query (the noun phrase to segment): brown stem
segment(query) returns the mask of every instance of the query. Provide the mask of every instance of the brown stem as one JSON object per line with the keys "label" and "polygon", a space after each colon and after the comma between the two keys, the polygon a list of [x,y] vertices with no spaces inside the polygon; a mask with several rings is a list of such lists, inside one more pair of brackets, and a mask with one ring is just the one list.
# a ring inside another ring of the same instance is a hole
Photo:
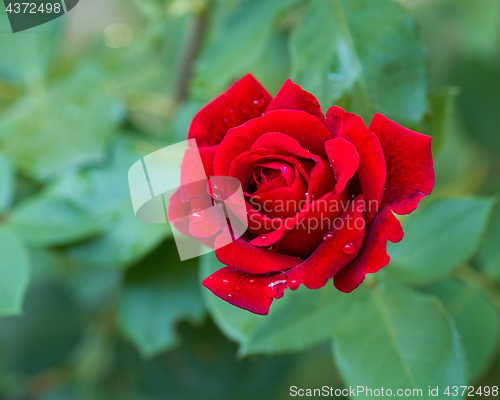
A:
{"label": "brown stem", "polygon": [[181,63],[178,84],[175,91],[174,98],[177,103],[179,103],[186,99],[188,95],[189,84],[191,77],[194,63],[199,51],[206,22],[206,11],[202,10],[195,15],[189,41]]}

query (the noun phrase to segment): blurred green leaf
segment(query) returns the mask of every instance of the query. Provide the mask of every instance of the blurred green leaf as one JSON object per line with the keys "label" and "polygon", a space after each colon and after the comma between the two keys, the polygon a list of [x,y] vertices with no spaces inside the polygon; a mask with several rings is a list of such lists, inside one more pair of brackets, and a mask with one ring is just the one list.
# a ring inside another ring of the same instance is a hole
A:
{"label": "blurred green leaf", "polygon": [[[217,325],[228,337],[238,342],[244,342],[249,336],[256,326],[263,322],[266,317],[260,316],[234,306],[228,303],[214,295],[207,289],[203,287],[202,292],[206,306]],[[219,269],[225,266],[217,260],[215,253],[209,253],[200,257],[200,281],[206,278]]]}
{"label": "blurred green leaf", "polygon": [[286,290],[283,298],[275,301],[272,306],[268,315],[248,336],[240,347],[240,353],[245,355],[255,353],[277,353],[303,350],[326,340],[331,337],[335,327],[342,323],[342,318],[348,305],[352,300],[352,296],[340,292],[330,285],[319,290],[312,290],[302,287],[295,291]]}
{"label": "blurred green leaf", "polygon": [[12,168],[8,159],[0,152],[0,213],[6,210],[9,206],[12,200],[14,193],[14,174]]}
{"label": "blurred green leaf", "polygon": [[494,209],[484,235],[484,237],[479,250],[478,257],[483,270],[486,274],[495,279],[500,281],[500,249],[499,245],[500,239],[500,203],[497,203]]}
{"label": "blurred green leaf", "polygon": [[98,237],[72,247],[67,250],[70,257],[74,259],[94,266],[111,268],[127,266],[137,261],[160,243],[163,239],[171,234],[169,224],[149,224],[138,221],[135,217],[131,202],[128,181],[128,169],[138,160],[148,153],[158,149],[155,147],[126,137],[122,137],[114,143],[109,162],[99,168],[95,167],[67,177],[58,181],[47,190],[48,194],[56,198],[66,199],[86,210],[103,228],[103,234]]}
{"label": "blurred green leaf", "polygon": [[500,44],[500,3],[497,1],[483,0],[456,0],[450,3],[457,9],[460,27],[462,31],[460,36],[463,42],[463,46],[465,51],[469,57],[474,57],[490,61],[496,53]]}
{"label": "blurred green leaf", "polygon": [[13,34],[8,17],[7,13],[2,12],[0,15],[0,35],[2,35],[2,40],[0,40],[0,53],[2,56],[0,59],[0,80],[6,80],[24,84],[27,89],[30,85],[40,81],[55,59],[60,42],[59,40],[62,36],[60,31],[61,23],[60,19],[51,21],[41,26],[31,28],[29,32],[24,32],[20,34]]}
{"label": "blurred green leaf", "polygon": [[171,240],[166,242],[136,266],[127,272],[121,293],[118,312],[120,326],[123,331],[137,346],[144,356],[151,357],[172,347],[177,343],[176,324],[181,320],[188,320],[194,323],[200,322],[204,315],[204,307],[199,287],[196,260],[181,262],[178,257],[175,242]]}
{"label": "blurred green leaf", "polygon": [[52,283],[31,287],[27,294],[23,316],[0,319],[0,346],[3,364],[16,374],[35,374],[53,368],[62,367],[68,361],[80,338],[83,327],[83,321],[81,313],[68,291],[60,284]]}
{"label": "blurred green leaf", "polygon": [[461,338],[469,365],[470,381],[475,382],[484,374],[494,361],[500,334],[500,315],[494,306],[479,289],[464,284],[455,280],[446,280],[428,287],[426,291],[439,297],[443,304],[454,320]]}
{"label": "blurred green leaf", "polygon": [[9,216],[8,224],[10,228],[19,234],[28,244],[39,247],[67,244],[91,237],[99,232],[100,228],[91,215],[79,206],[72,203],[66,200],[43,196],[27,199],[14,208]]}
{"label": "blurred green leaf", "polygon": [[0,266],[0,316],[13,315],[21,314],[25,292],[28,286],[30,271],[29,272],[30,264],[27,250],[22,242],[18,239],[16,235],[7,228],[0,226],[0,253],[1,257]]}
{"label": "blurred green leaf", "polygon": [[432,94],[430,98],[430,107],[428,112],[425,116],[422,125],[421,133],[424,133],[431,136],[432,140],[432,151],[434,155],[440,150],[451,128],[455,99],[459,93],[459,89],[455,87],[445,87]]}
{"label": "blurred green leaf", "polygon": [[[277,16],[301,2],[303,0],[239,0],[235,1],[221,0],[216,2],[216,7],[212,10],[209,25],[211,29],[205,46],[197,61],[191,90],[195,97],[201,99],[208,99],[214,97],[224,90],[233,82],[250,71],[266,57],[272,57],[270,45],[273,24]],[[279,46],[279,42],[271,45],[272,46]]]}
{"label": "blurred green leaf", "polygon": [[484,231],[495,200],[488,198],[452,198],[438,200],[426,207],[418,210],[406,218],[403,222],[404,238],[400,243],[394,244],[388,243],[388,253],[391,257],[391,264],[384,272],[405,282],[414,283],[432,282],[446,275],[452,270],[469,259],[477,249]]}
{"label": "blurred green leaf", "polygon": [[111,84],[106,85],[103,73],[97,67],[93,67],[85,65],[47,89],[43,84],[33,86],[30,96],[22,97],[7,110],[0,122],[0,149],[9,155],[22,172],[36,179],[44,180],[52,175],[102,159],[104,155],[104,150],[112,136],[119,120],[119,104],[112,93]]}
{"label": "blurred green leaf", "polygon": [[[465,357],[462,352],[459,336],[451,319],[442,306],[435,298],[417,293],[405,287],[377,288],[363,292],[348,312],[347,316],[334,332],[333,353],[340,372],[347,386],[391,389],[395,395],[397,389],[422,389],[421,398],[433,398],[428,396],[428,387],[434,388],[439,385],[441,392],[449,385],[466,385]],[[357,398],[373,398],[363,393]]]}
{"label": "blurred green leaf", "polygon": [[426,56],[418,39],[414,20],[409,13],[394,1],[386,0],[314,0],[310,5],[308,12],[293,33],[291,41],[292,55],[292,79],[301,86],[315,95],[325,109],[335,103],[362,116],[367,124],[375,112],[379,112],[401,123],[419,123],[427,109],[427,87]]}
{"label": "blurred green leaf", "polygon": [[496,128],[500,123],[500,114],[498,111],[498,105],[500,101],[500,69],[497,62],[490,64],[464,58],[456,61],[455,67],[450,74],[454,84],[460,87],[461,93],[457,100],[459,108],[459,115],[464,122],[470,135],[480,142],[496,155],[500,155],[500,135],[497,134]]}
{"label": "blurred green leaf", "polygon": [[252,73],[255,77],[272,95],[276,94],[284,82],[289,78],[290,64],[290,59],[288,42],[288,38],[282,33],[274,33],[270,38],[265,50],[259,59],[248,71]]}

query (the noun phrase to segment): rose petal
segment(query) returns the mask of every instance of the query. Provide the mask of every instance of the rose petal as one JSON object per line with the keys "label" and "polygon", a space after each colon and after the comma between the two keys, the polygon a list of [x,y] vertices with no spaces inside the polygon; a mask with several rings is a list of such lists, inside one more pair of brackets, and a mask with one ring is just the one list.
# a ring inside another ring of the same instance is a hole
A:
{"label": "rose petal", "polygon": [[381,206],[388,205],[398,214],[408,214],[416,208],[421,199],[432,192],[435,179],[431,148],[431,137],[415,132],[400,125],[380,114],[375,114],[369,128],[379,137],[382,146],[387,166],[387,176],[386,189]]}
{"label": "rose petal", "polygon": [[[349,229],[347,222],[348,218],[354,220],[362,218],[362,209],[358,209],[359,204],[364,204],[361,195],[344,214],[341,218],[344,222],[343,227],[335,231],[333,240],[322,243],[311,257],[307,260],[282,273],[270,274],[250,274],[229,266],[222,268],[204,280],[202,284],[218,297],[236,306],[260,315],[267,315],[273,299],[281,297],[286,286],[294,290],[302,283],[311,288],[318,288],[324,285],[333,275],[337,271],[352,260],[363,239],[364,229]],[[352,244],[353,251],[345,252],[345,244]]]}
{"label": "rose petal", "polygon": [[252,145],[250,149],[251,151],[263,148],[269,149],[281,152],[285,155],[291,155],[305,159],[309,159],[311,156],[310,152],[302,147],[298,141],[287,135],[277,132],[269,132],[259,137]]}
{"label": "rose petal", "polygon": [[339,192],[344,191],[348,182],[355,174],[359,166],[359,155],[354,145],[345,139],[338,137],[325,142],[325,148],[330,161],[333,172],[337,181],[334,189]]}
{"label": "rose petal", "polygon": [[304,111],[319,118],[325,124],[325,118],[321,110],[321,107],[317,99],[310,93],[303,90],[300,86],[295,84],[289,79],[283,84],[283,85],[266,109],[266,113],[279,109],[300,110]]}
{"label": "rose petal", "polygon": [[[311,256],[306,259],[302,264],[290,270],[287,274],[289,281],[295,280],[297,284],[303,283],[307,287],[311,289],[317,289],[325,285],[325,283],[339,271],[353,260],[361,248],[365,232],[365,225],[363,217],[364,200],[361,194],[350,204],[348,209],[336,223],[331,231],[332,236],[320,244]],[[345,250],[348,245],[348,251]]]}
{"label": "rose petal", "polygon": [[384,187],[386,180],[386,164],[382,147],[379,140],[376,135],[367,128],[360,117],[351,113],[346,113],[341,107],[333,106],[327,111],[327,123],[334,137],[340,137],[346,139],[355,146],[359,155],[359,166],[357,170],[357,174],[365,201],[368,206],[365,212],[365,218],[368,224],[372,221],[380,206],[384,193]]}
{"label": "rose petal", "polygon": [[242,238],[240,238],[223,247],[218,248],[217,243],[226,243],[228,238],[229,233],[223,232],[216,241],[216,256],[220,262],[241,270],[248,273],[257,274],[262,274],[285,270],[294,267],[302,262],[301,259],[254,246]]}
{"label": "rose petal", "polygon": [[[186,149],[181,166],[181,197],[183,202],[187,202],[196,197],[207,194],[206,188],[207,178],[213,175],[213,162],[218,146],[211,146],[207,147],[193,148]],[[199,171],[200,166],[199,161],[200,157],[201,159],[204,171]],[[197,182],[193,182],[192,180],[197,178]],[[192,182],[190,183],[186,184],[186,182]]]}
{"label": "rose petal", "polygon": [[194,237],[190,232],[190,223],[189,216],[191,208],[190,204],[181,201],[180,191],[179,189],[169,198],[168,211],[168,221],[173,224],[176,229],[184,235],[197,241],[210,248],[214,248],[216,235],[208,238],[204,237]]}
{"label": "rose petal", "polygon": [[379,114],[376,114],[369,128],[378,135],[383,148],[387,166],[387,187],[380,210],[370,227],[362,251],[356,260],[335,276],[334,283],[337,288],[344,292],[349,292],[355,289],[364,280],[366,273],[374,273],[387,265],[391,259],[386,252],[387,240],[395,243],[400,241],[404,234],[398,219],[393,215],[393,211],[399,214],[406,214],[411,212],[418,206],[418,202],[426,195],[431,194],[434,184],[434,173],[431,149],[431,138],[405,128]]}
{"label": "rose petal", "polygon": [[262,115],[271,100],[271,97],[264,87],[249,73],[235,83],[228,89],[209,103],[198,112],[194,118],[189,128],[188,135],[188,139],[195,138],[199,147],[210,146],[219,144],[229,129],[240,125],[251,119]]}
{"label": "rose petal", "polygon": [[272,132],[278,132],[288,135],[299,142],[301,146],[326,160],[327,158],[324,146],[324,142],[332,138],[331,134],[325,126],[320,122],[318,118],[303,111],[287,110],[277,110],[269,113],[262,117],[252,119],[244,124],[229,130],[220,145],[215,157],[214,168],[215,174],[225,176],[229,174],[230,165],[235,158],[244,152],[249,151],[252,145],[258,138],[267,133]]}
{"label": "rose petal", "polygon": [[337,289],[346,293],[350,292],[359,286],[363,281],[366,274],[375,272],[387,265],[391,259],[386,252],[386,245],[388,240],[394,243],[398,242],[402,239],[404,234],[399,220],[393,215],[391,210],[386,208],[378,213],[370,226],[362,249],[357,258],[334,276],[334,284]]}
{"label": "rose petal", "polygon": [[209,289],[213,294],[235,306],[259,315],[267,315],[271,304],[274,299],[266,294],[268,286],[276,279],[273,275],[251,275],[229,266],[220,269],[202,281],[202,285]]}

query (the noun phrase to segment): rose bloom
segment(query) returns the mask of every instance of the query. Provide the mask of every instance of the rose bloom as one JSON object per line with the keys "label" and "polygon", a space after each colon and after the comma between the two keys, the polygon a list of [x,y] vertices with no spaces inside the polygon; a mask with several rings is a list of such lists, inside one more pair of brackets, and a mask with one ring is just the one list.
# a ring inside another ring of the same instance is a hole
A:
{"label": "rose bloom", "polygon": [[[375,273],[389,263],[390,259],[386,252],[387,241],[398,242],[403,238],[403,229],[393,212],[401,215],[411,213],[423,197],[431,193],[434,185],[434,175],[430,137],[407,129],[379,114],[375,114],[368,129],[360,117],[335,106],[328,109],[325,118],[315,97],[288,79],[273,99],[266,89],[249,73],[199,111],[190,125],[187,139],[196,139],[207,178],[214,176],[227,176],[239,179],[245,197],[248,229],[243,236],[222,247],[216,243],[227,243],[231,233],[215,217],[203,222],[195,218],[180,230],[206,244],[211,242],[219,261],[226,265],[203,281],[203,285],[223,300],[257,314],[266,315],[273,300],[282,297],[285,289],[295,290],[302,284],[311,289],[321,288],[331,279],[338,290],[349,293],[362,283],[367,273]],[[197,217],[198,211],[212,206],[214,201],[205,184],[202,188],[181,190],[170,199],[169,215],[192,213]]]}

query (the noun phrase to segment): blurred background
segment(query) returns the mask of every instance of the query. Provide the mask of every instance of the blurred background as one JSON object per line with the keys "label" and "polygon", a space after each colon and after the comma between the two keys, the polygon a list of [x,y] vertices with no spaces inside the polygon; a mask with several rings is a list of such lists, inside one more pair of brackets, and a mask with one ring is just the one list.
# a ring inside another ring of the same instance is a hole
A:
{"label": "blurred background", "polygon": [[[340,51],[338,63],[326,64],[315,56],[318,45],[328,47],[329,34],[337,22],[316,20],[307,1],[183,0],[80,0],[80,4],[65,16],[28,31],[11,34],[6,12],[0,11],[0,316],[0,400],[145,399],[149,400],[230,399],[288,399],[290,387],[344,387],[326,340],[287,354],[254,354],[244,357],[238,350],[238,334],[228,333],[206,301],[210,294],[201,288],[197,260],[180,263],[168,226],[136,222],[128,193],[127,170],[139,158],[166,145],[184,140],[190,121],[200,107],[249,71],[274,95],[289,76],[319,98],[324,112],[334,102],[369,119],[373,113],[358,105],[355,92],[338,89],[352,78]],[[433,136],[436,176],[435,196],[493,196],[500,191],[500,0],[400,0],[401,11],[386,14],[383,26],[413,33],[420,39],[407,45],[408,63],[403,52],[394,70],[378,71],[376,64],[385,50],[365,45],[374,66],[369,91],[388,84],[386,98],[374,92],[375,111],[382,111],[400,123]],[[481,321],[465,320],[465,328],[479,323],[479,332],[460,332],[469,342],[470,385],[500,383],[498,348],[500,294],[500,205],[482,222],[478,240],[468,260],[479,290],[454,306],[458,315],[473,297],[484,314]],[[383,80],[390,74],[410,76],[403,93],[391,94],[391,83]],[[364,3],[353,0],[353,10]],[[328,86],[319,79],[328,75]],[[489,347],[479,348],[483,340]]]}

